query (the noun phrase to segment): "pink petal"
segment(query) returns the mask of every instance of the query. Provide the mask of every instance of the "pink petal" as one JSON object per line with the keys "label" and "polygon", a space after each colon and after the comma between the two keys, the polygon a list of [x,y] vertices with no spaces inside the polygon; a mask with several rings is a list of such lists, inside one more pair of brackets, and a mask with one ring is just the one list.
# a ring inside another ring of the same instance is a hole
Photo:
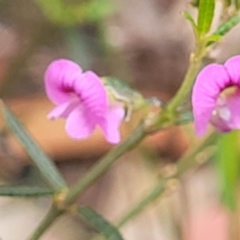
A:
{"label": "pink petal", "polygon": [[65,125],[66,130],[70,137],[71,137],[74,139],[81,139],[88,138],[93,132],[95,125],[94,121],[88,118],[86,115],[85,111],[79,106],[78,106],[70,113],[67,119],[66,126]]}
{"label": "pink petal", "polygon": [[99,117],[100,119],[104,117],[107,113],[108,103],[107,94],[103,85],[99,77],[93,72],[89,71],[85,73],[84,73],[79,80],[75,82],[74,86],[74,90],[81,100],[88,115],[97,118]]}
{"label": "pink petal", "polygon": [[225,64],[224,65],[227,71],[230,76],[231,81],[232,85],[235,85],[240,86],[240,56],[234,56],[227,60]]}
{"label": "pink petal", "polygon": [[47,118],[53,120],[59,118],[67,118],[71,111],[72,112],[77,106],[81,105],[81,104],[77,98],[74,98],[70,101],[68,101],[55,107],[48,115]]}
{"label": "pink petal", "polygon": [[74,83],[75,80],[81,76],[82,70],[77,64],[72,61],[65,59],[61,59],[59,60],[53,61],[48,67],[45,73],[45,86],[46,92],[51,101],[56,104],[60,104],[65,102],[67,101],[72,97],[71,94]]}
{"label": "pink petal", "polygon": [[229,76],[226,70],[222,65],[216,64],[211,64],[206,67],[199,73],[195,84],[193,88],[192,99],[193,112],[195,121],[195,128],[196,132],[199,136],[203,135],[206,131],[207,125],[211,117],[213,111],[216,105],[217,98],[220,92],[229,84],[230,80]]}
{"label": "pink petal", "polygon": [[106,119],[106,125],[104,122],[99,124],[102,129],[105,136],[108,142],[115,144],[119,143],[121,141],[121,137],[119,128],[122,121],[124,117],[125,112],[123,107],[110,107],[107,114]]}

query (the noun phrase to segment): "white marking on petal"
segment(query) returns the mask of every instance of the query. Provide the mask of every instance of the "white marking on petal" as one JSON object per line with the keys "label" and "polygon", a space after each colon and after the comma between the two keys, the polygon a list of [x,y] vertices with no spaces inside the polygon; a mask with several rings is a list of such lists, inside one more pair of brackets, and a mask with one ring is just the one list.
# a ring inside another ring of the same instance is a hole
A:
{"label": "white marking on petal", "polygon": [[231,118],[231,112],[230,111],[227,107],[223,107],[219,109],[219,115],[221,119],[225,121],[229,121]]}

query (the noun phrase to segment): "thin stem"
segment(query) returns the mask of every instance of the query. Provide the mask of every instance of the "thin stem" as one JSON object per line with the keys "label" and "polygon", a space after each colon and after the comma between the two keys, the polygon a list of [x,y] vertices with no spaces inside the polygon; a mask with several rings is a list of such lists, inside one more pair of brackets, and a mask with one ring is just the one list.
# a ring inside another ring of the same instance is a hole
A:
{"label": "thin stem", "polygon": [[196,76],[198,72],[201,65],[202,59],[198,58],[192,57],[190,63],[190,65],[184,80],[183,83],[175,96],[171,101],[168,106],[167,109],[169,112],[172,112],[176,110],[176,109],[187,95],[190,91],[194,82]]}
{"label": "thin stem", "polygon": [[177,92],[173,99],[170,102],[167,107],[167,112],[171,114],[175,112],[177,108],[182,102],[185,98],[190,92],[195,80],[195,78],[201,66],[203,57],[204,57],[207,51],[206,52],[205,38],[197,38],[196,41],[196,46],[195,50],[190,56],[190,63],[189,67],[182,84],[180,88]]}
{"label": "thin stem", "polygon": [[106,155],[95,165],[93,167],[90,171],[71,188],[69,192],[63,200],[62,198],[61,207],[62,208],[58,208],[56,203],[50,210],[47,215],[41,223],[40,225],[34,233],[28,240],[37,240],[46,230],[53,222],[54,220],[65,212],[66,212],[69,206],[74,203],[78,196],[82,193],[95,181],[103,174],[104,174],[111,165],[123,154],[132,148],[140,142],[148,133],[145,131],[143,123],[140,123],[138,127],[134,131],[127,139]]}
{"label": "thin stem", "polygon": [[52,206],[47,214],[40,224],[39,226],[34,233],[28,240],[38,240],[43,233],[44,233],[46,229],[50,227],[51,225],[55,220],[55,219],[63,213],[62,211],[53,206]]}
{"label": "thin stem", "polygon": [[[204,44],[204,38],[200,41],[198,41],[196,49],[190,60],[190,65],[183,83],[176,95],[170,102],[166,109],[158,119],[151,124],[150,128],[146,131],[143,121],[127,139],[106,155],[81,179],[71,188],[65,198],[63,199],[62,204],[64,210],[58,209],[58,207],[52,208],[48,214],[34,234],[29,240],[34,240],[39,238],[42,234],[52,223],[56,218],[66,211],[69,206],[74,203],[80,194],[81,194],[102,175],[106,172],[111,165],[121,156],[129,150],[137,145],[145,136],[149,134],[152,126],[152,132],[159,130],[168,121],[168,126],[173,124],[175,118],[174,114],[176,113],[178,107],[190,91],[197,73],[200,68],[205,49]],[[165,190],[169,179],[165,179],[162,183],[157,185],[151,193],[145,198],[119,222],[120,226],[136,215],[151,202],[159,197]],[[193,165],[186,164],[186,167],[180,163],[179,171],[178,174],[183,173]],[[186,162],[188,163],[189,159],[187,158]],[[173,176],[178,178],[178,175]]]}
{"label": "thin stem", "polygon": [[178,171],[170,177],[165,179],[162,179],[162,181],[156,184],[150,192],[142,199],[141,199],[139,203],[135,204],[133,208],[128,211],[125,215],[123,215],[117,223],[117,227],[122,227],[124,225],[130,220],[131,220],[143,211],[148,205],[152,203],[160,197],[171,184],[171,180],[181,177],[184,174],[189,170],[200,165],[202,163],[195,160],[195,156],[204,149],[210,144],[217,138],[218,134],[214,133],[213,133],[202,143],[196,147],[193,151],[188,154],[181,159],[180,160],[177,166]]}
{"label": "thin stem", "polygon": [[110,166],[115,162],[116,162],[118,158],[136,145],[144,138],[147,134],[144,128],[143,123],[141,123],[127,139],[106,155],[95,165],[93,167],[90,171],[71,188],[66,198],[65,203],[67,205],[72,204],[78,197],[81,194],[95,181],[104,173],[105,173]]}

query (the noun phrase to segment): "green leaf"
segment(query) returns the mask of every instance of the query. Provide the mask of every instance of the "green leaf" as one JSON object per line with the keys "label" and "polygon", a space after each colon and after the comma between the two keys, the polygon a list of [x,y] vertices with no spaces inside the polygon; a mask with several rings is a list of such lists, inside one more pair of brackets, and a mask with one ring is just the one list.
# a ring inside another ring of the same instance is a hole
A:
{"label": "green leaf", "polygon": [[123,238],[115,226],[114,226],[106,220],[94,210],[88,207],[79,207],[78,210],[79,215],[90,225],[94,228],[107,239],[110,240],[123,240]]}
{"label": "green leaf", "polygon": [[231,17],[229,20],[221,24],[218,28],[214,33],[214,35],[218,35],[223,36],[227,33],[240,22],[240,16],[238,15]]}
{"label": "green leaf", "polygon": [[240,159],[238,141],[238,131],[233,131],[233,132],[226,134],[221,135],[219,139],[218,146],[218,156],[217,165],[219,173],[220,179],[220,183],[222,191],[223,202],[232,210],[236,209],[237,194],[239,177],[240,175]]}
{"label": "green leaf", "polygon": [[13,186],[3,185],[5,186],[0,186],[0,196],[4,196],[19,197],[37,197],[47,195],[51,195],[54,193],[53,190],[51,190],[47,188],[41,187],[23,186]]}
{"label": "green leaf", "polygon": [[199,31],[194,19],[193,18],[188,12],[183,12],[183,16],[184,16],[186,20],[188,20],[192,27],[195,37],[196,41],[199,37]]}
{"label": "green leaf", "polygon": [[198,17],[198,29],[201,35],[202,34],[206,34],[210,29],[212,21],[214,14],[215,4],[215,0],[200,0],[199,10]]}
{"label": "green leaf", "polygon": [[183,15],[185,18],[186,19],[189,21],[192,26],[195,32],[197,30],[197,26],[194,19],[193,18],[188,12],[183,12]]}
{"label": "green leaf", "polygon": [[240,16],[237,15],[232,17],[227,21],[221,24],[218,28],[213,34],[214,35],[209,36],[206,40],[207,47],[214,43],[220,40],[225,35],[234,27],[240,22]]}
{"label": "green leaf", "polygon": [[62,189],[66,187],[66,184],[56,167],[51,160],[42,150],[32,138],[8,107],[2,102],[1,105],[1,109],[8,125],[10,129],[11,129],[22,144],[34,163],[41,173],[41,174],[54,190],[58,190]]}

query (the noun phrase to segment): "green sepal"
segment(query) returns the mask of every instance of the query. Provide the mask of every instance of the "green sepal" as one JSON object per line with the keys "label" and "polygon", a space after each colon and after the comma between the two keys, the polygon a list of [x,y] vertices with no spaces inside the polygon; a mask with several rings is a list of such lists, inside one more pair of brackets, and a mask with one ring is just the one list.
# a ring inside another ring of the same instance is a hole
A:
{"label": "green sepal", "polygon": [[101,80],[103,83],[109,98],[111,102],[118,102],[122,104],[125,109],[125,120],[128,121],[130,120],[133,112],[138,110],[149,105],[149,101],[145,98],[136,90],[132,88],[129,84],[114,77],[108,77],[102,77]]}
{"label": "green sepal", "polygon": [[117,228],[110,223],[94,210],[88,207],[87,207],[82,206],[78,208],[78,213],[81,218],[87,223],[91,226],[108,240],[123,240],[123,238]]}

